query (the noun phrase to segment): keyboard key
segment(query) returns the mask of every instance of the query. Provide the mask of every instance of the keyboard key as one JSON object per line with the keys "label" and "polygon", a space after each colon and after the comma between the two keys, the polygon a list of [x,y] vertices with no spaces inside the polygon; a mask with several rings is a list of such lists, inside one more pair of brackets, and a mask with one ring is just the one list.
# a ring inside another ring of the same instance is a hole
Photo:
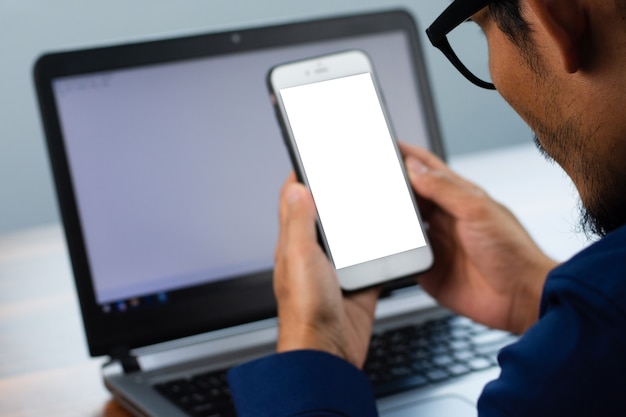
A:
{"label": "keyboard key", "polygon": [[426,377],[432,382],[438,382],[442,381],[446,379],[450,376],[445,370],[441,369],[433,369],[431,370],[426,372]]}
{"label": "keyboard key", "polygon": [[459,363],[455,363],[450,365],[445,369],[453,376],[458,376],[466,374],[472,371],[471,370],[468,366],[467,366]]}
{"label": "keyboard key", "polygon": [[492,362],[486,358],[482,357],[477,357],[467,361],[467,364],[471,369],[476,371],[481,370],[488,368],[492,366]]}
{"label": "keyboard key", "polygon": [[449,345],[450,345],[451,350],[456,351],[465,351],[469,349],[470,349],[471,345],[468,340],[452,340]]}
{"label": "keyboard key", "polygon": [[450,355],[446,354],[440,354],[442,355],[433,356],[432,361],[435,365],[442,366],[448,365],[454,362],[454,360]]}
{"label": "keyboard key", "polygon": [[401,367],[395,367],[390,370],[391,375],[395,377],[403,377],[411,375],[413,372],[410,367],[403,366],[399,366]]}
{"label": "keyboard key", "polygon": [[498,330],[490,330],[488,331],[482,331],[471,336],[470,338],[471,342],[475,345],[486,345],[505,341],[510,339],[510,333]]}
{"label": "keyboard key", "polygon": [[475,353],[469,350],[464,350],[466,351],[460,351],[453,353],[453,357],[459,361],[463,362],[475,357],[476,355]]}
{"label": "keyboard key", "polygon": [[431,363],[430,358],[425,358],[427,359],[418,360],[412,363],[412,368],[417,372],[423,372],[433,368],[434,366],[432,362]]}

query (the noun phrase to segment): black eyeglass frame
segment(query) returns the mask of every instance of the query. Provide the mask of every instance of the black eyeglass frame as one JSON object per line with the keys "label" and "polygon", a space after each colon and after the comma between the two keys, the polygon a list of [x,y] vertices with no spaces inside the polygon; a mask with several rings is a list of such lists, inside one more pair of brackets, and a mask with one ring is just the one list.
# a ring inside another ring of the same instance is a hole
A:
{"label": "black eyeglass frame", "polygon": [[476,13],[494,1],[495,0],[456,0],[444,10],[444,12],[427,28],[426,33],[432,45],[441,51],[458,71],[467,79],[474,84],[485,89],[495,90],[496,88],[494,84],[483,80],[474,75],[461,61],[453,50],[447,38],[449,33]]}

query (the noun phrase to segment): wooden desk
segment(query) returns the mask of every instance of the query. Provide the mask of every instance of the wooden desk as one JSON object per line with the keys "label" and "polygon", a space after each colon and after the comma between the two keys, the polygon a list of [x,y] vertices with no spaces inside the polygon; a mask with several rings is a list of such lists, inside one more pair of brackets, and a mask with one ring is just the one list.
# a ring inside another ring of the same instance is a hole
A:
{"label": "wooden desk", "polygon": [[60,226],[51,226],[0,237],[0,417],[57,416],[61,417],[84,416],[130,417],[128,413],[112,400],[99,377],[102,360],[89,359],[83,333],[79,310],[65,245]]}

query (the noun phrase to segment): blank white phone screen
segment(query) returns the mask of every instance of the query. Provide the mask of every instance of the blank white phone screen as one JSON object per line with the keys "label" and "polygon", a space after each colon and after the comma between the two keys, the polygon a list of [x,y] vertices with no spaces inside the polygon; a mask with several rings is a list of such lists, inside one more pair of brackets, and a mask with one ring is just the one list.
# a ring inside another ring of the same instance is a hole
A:
{"label": "blank white phone screen", "polygon": [[280,92],[306,177],[317,208],[318,214],[335,267],[339,269],[425,246],[425,241],[382,109],[370,73],[356,75],[283,89]]}

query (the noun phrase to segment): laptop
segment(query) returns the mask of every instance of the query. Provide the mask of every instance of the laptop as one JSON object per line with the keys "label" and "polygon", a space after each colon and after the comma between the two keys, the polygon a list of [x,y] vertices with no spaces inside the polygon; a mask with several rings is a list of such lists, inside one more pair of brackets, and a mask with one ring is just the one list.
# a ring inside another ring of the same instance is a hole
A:
{"label": "laptop", "polygon": [[[235,416],[224,374],[229,367],[273,352],[276,336],[276,307],[272,289],[273,253],[278,231],[278,193],[291,168],[265,82],[268,70],[279,63],[350,49],[364,50],[373,61],[395,131],[401,140],[429,148],[440,156],[444,155],[415,20],[401,9],[266,27],[51,53],[40,57],[33,70],[43,124],[90,355],[110,358],[102,370],[105,385],[122,405],[136,416]],[[494,357],[501,346],[511,341],[511,335],[491,331],[442,309],[408,279],[389,286],[378,306],[375,333],[365,369],[372,381],[382,416],[475,415],[475,401],[485,383],[499,374]]]}

